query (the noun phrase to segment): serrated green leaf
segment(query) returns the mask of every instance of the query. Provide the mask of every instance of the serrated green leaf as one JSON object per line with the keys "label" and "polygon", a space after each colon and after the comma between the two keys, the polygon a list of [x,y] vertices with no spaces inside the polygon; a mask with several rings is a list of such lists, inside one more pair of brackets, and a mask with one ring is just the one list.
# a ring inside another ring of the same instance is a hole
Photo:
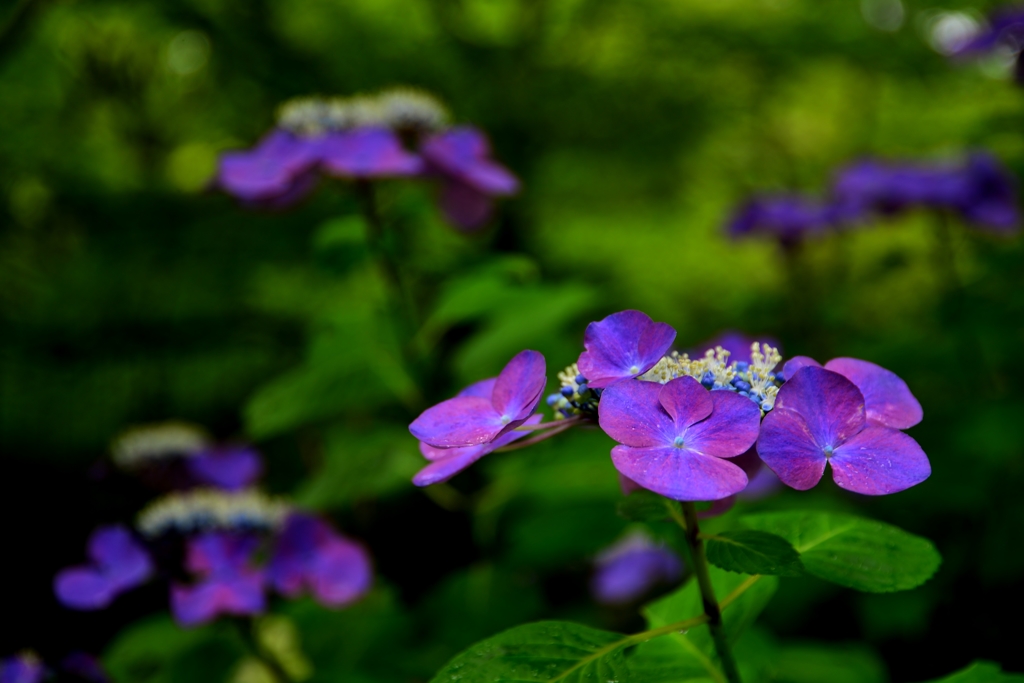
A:
{"label": "serrated green leaf", "polygon": [[868,592],[889,592],[910,589],[922,584],[935,573],[941,562],[941,557],[930,541],[885,523],[832,512],[799,511],[767,513],[746,516],[740,521],[746,527],[779,535],[791,543],[797,551],[806,571],[815,576],[851,588]]}
{"label": "serrated green leaf", "polygon": [[969,665],[965,669],[940,679],[935,679],[927,683],[1024,683],[1024,675],[1003,673],[999,664],[982,660],[978,660]]}
{"label": "serrated green leaf", "polygon": [[518,626],[476,644],[457,656],[436,674],[431,683],[527,683],[585,683],[632,680],[623,650],[630,642],[629,637],[568,622],[548,621]]}
{"label": "serrated green leaf", "polygon": [[661,521],[669,516],[669,505],[679,508],[679,503],[665,498],[650,491],[634,491],[618,503],[616,510],[619,516],[631,521]]}
{"label": "serrated green leaf", "polygon": [[[644,683],[653,683],[686,680],[706,675],[717,666],[712,639],[707,626],[700,626],[683,633],[676,633],[638,645],[630,665]],[[778,580],[775,576],[748,576],[710,567],[709,572],[716,597],[720,603],[730,600],[723,610],[723,626],[730,641],[734,643],[759,615],[777,588]],[[651,629],[664,626],[703,612],[702,598],[696,581],[692,580],[674,592],[644,607],[643,612]]]}
{"label": "serrated green leaf", "polygon": [[707,558],[710,563],[724,570],[748,574],[765,574],[783,576],[799,576],[804,573],[799,554],[787,540],[775,534],[760,531],[738,530],[723,532],[707,538],[706,545]]}

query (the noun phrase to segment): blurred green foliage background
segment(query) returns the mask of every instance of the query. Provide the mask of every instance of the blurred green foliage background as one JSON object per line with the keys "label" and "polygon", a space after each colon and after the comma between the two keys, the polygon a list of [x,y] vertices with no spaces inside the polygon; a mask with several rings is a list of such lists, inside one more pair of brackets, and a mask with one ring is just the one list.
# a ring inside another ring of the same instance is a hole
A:
{"label": "blurred green foliage background", "polygon": [[[874,0],[24,0],[0,10],[0,427],[4,469],[1,505],[12,561],[0,611],[19,625],[5,646],[104,651],[118,681],[237,680],[235,642],[218,627],[178,635],[163,616],[126,627],[165,600],[152,591],[101,616],[63,612],[48,591],[55,569],[76,562],[91,526],[130,516],[139,496],[107,481],[101,464],[111,437],[128,425],[176,417],[206,425],[219,436],[252,438],[270,458],[268,487],[335,516],[343,530],[368,542],[381,577],[375,594],[349,612],[331,613],[306,603],[285,605],[316,680],[423,681],[458,650],[507,626],[553,616],[626,631],[641,624],[635,611],[597,608],[585,592],[590,559],[628,526],[613,510],[620,495],[603,434],[582,432],[528,451],[491,457],[438,494],[415,490],[408,480],[422,462],[404,425],[423,407],[497,371],[522,347],[545,352],[550,376],[577,358],[585,324],[622,308],[638,308],[675,326],[685,349],[727,328],[779,338],[784,355],[855,356],[875,361],[904,377],[925,408],[925,422],[911,431],[932,459],[934,476],[913,490],[881,500],[859,498],[826,484],[809,494],[786,493],[757,506],[859,510],[934,539],[946,560],[937,578],[912,593],[864,596],[785,578],[753,640],[784,642],[765,681],[922,681],[984,656],[1023,669],[1018,627],[1003,622],[1021,610],[1024,369],[1024,252],[1019,239],[997,239],[955,225],[953,272],[942,259],[933,217],[919,214],[810,242],[789,260],[769,240],[729,241],[721,228],[733,206],[754,190],[824,190],[835,166],[862,155],[928,159],[984,147],[1024,173],[1024,96],[996,63],[954,65],[935,49],[944,22],[979,20],[987,4]],[[465,237],[440,222],[428,187],[391,183],[380,189],[417,310],[411,342],[397,329],[366,246],[351,189],[337,183],[288,213],[255,213],[205,189],[220,151],[251,145],[271,124],[280,101],[305,94],[349,94],[396,84],[424,87],[448,101],[457,118],[489,132],[498,157],[523,180],[524,190],[483,234]],[[220,664],[195,672],[197,652]]]}

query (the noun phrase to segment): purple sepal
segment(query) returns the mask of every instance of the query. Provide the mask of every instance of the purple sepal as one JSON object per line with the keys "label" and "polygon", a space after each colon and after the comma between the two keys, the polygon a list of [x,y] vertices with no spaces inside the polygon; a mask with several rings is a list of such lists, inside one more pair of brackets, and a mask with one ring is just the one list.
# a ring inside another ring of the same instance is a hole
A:
{"label": "purple sepal", "polygon": [[757,450],[761,458],[787,486],[801,490],[812,488],[822,477],[827,463],[831,462],[835,481],[841,488],[868,495],[878,495],[898,492],[923,481],[931,474],[927,457],[913,439],[899,431],[868,420],[862,393],[849,379],[833,371],[818,367],[808,366],[796,371],[780,390],[773,410],[765,417],[757,443]]}
{"label": "purple sepal", "polygon": [[278,592],[288,597],[296,597],[308,589],[321,604],[332,607],[340,607],[355,601],[368,591],[372,583],[372,570],[369,557],[362,546],[336,533],[326,521],[308,514],[292,513],[276,542],[268,568],[268,579]]}
{"label": "purple sepal", "polygon": [[504,196],[516,194],[519,189],[519,180],[506,169],[492,160],[490,145],[485,135],[480,131],[471,127],[456,127],[436,134],[427,139],[421,147],[420,152],[435,172],[455,179],[489,196]]}
{"label": "purple sepal", "polygon": [[0,683],[41,683],[46,674],[46,669],[41,660],[33,654],[19,654],[0,660]]}
{"label": "purple sepal", "polygon": [[[431,462],[417,473],[412,480],[415,485],[422,487],[446,481],[465,469],[484,456],[529,434],[531,432],[514,430],[505,433],[488,443],[472,446],[443,449],[433,447],[421,441],[420,446],[421,453]],[[540,423],[543,415],[537,414],[525,420],[524,425],[532,425]]]}
{"label": "purple sepal", "polygon": [[233,445],[209,449],[186,460],[190,474],[199,482],[230,491],[240,490],[253,484],[263,474],[263,463],[259,454],[251,447],[240,445]]}
{"label": "purple sepal", "polygon": [[644,536],[636,535],[626,538],[606,550],[596,558],[595,571],[590,584],[592,594],[597,602],[612,605],[627,604],[642,598],[655,586],[676,581],[682,576],[683,563],[675,554],[663,547],[656,545]]}
{"label": "purple sepal", "polygon": [[775,195],[754,198],[747,201],[733,216],[728,223],[726,230],[731,237],[738,237],[750,234],[765,234],[773,236],[784,244],[793,244],[808,236],[818,235],[838,226],[844,217],[836,211],[836,207],[801,195]]}
{"label": "purple sepal", "polygon": [[274,129],[251,150],[224,153],[219,159],[217,175],[212,183],[216,186],[243,201],[268,201],[294,191],[294,180],[317,165],[319,154],[316,139],[298,137],[284,130]]}
{"label": "purple sepal", "polygon": [[411,433],[419,440],[435,447],[448,448],[485,444],[523,424],[531,415],[539,402],[546,382],[544,357],[538,352],[527,350],[519,353],[510,361],[495,380],[490,397],[460,395],[427,409],[409,427]]}
{"label": "purple sepal", "polygon": [[406,151],[396,133],[386,128],[367,127],[340,132],[332,132],[323,137],[318,146],[321,166],[327,173],[348,178],[376,178],[417,175],[423,171],[423,161],[417,156]]}
{"label": "purple sepal", "polygon": [[171,610],[177,622],[182,626],[189,627],[207,622],[222,614],[249,616],[260,614],[266,610],[263,572],[252,565],[253,555],[260,543],[256,536],[219,532],[200,535],[189,540],[186,549],[186,568],[201,579],[192,585],[171,584]]}
{"label": "purple sepal", "polygon": [[642,487],[676,500],[693,501],[717,500],[739,492],[747,485],[747,476],[740,467],[726,460],[746,452],[757,438],[760,411],[751,401],[731,392],[708,392],[694,378],[682,377],[661,385],[649,382],[629,381],[618,382],[605,389],[601,399],[599,421],[601,428],[621,445],[612,448],[612,460],[618,471]]}
{"label": "purple sepal", "polygon": [[119,594],[148,580],[154,570],[152,561],[143,546],[137,542],[128,529],[120,524],[98,528],[89,539],[88,554],[93,564],[64,569],[55,576],[54,591],[59,601],[67,607],[82,610],[92,610],[104,608]]}
{"label": "purple sepal", "polygon": [[590,323],[586,329],[584,340],[585,350],[578,359],[579,370],[591,388],[603,388],[617,381],[636,377],[648,371],[668,352],[676,336],[675,330],[666,323],[656,323],[644,313],[634,310],[627,310],[612,314],[600,321]]}

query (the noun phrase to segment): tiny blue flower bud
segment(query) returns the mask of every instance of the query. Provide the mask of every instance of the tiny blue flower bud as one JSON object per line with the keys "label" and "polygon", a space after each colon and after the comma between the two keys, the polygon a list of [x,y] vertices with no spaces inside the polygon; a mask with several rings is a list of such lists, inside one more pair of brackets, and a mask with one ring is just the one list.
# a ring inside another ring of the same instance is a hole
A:
{"label": "tiny blue flower bud", "polygon": [[742,361],[737,361],[735,364],[735,370],[738,372],[743,373],[747,371],[749,367],[749,363]]}
{"label": "tiny blue flower bud", "polygon": [[733,386],[739,391],[745,391],[749,392],[751,388],[751,384],[739,377],[735,377],[731,382],[732,386]]}
{"label": "tiny blue flower bud", "polygon": [[546,401],[548,406],[554,406],[562,397],[558,394],[554,394],[547,396]]}
{"label": "tiny blue flower bud", "polygon": [[572,396],[575,392],[574,388],[570,386],[565,386],[561,388],[561,393],[564,397],[568,398]]}
{"label": "tiny blue flower bud", "polygon": [[578,374],[575,378],[575,382],[578,384],[582,385],[582,384],[586,383],[586,379],[582,374]]}
{"label": "tiny blue flower bud", "polygon": [[713,372],[707,371],[704,375],[701,380],[701,384],[706,388],[710,389],[714,386],[715,382],[715,378]]}
{"label": "tiny blue flower bud", "polygon": [[581,397],[586,395],[589,389],[585,383],[580,383],[577,389],[577,392]]}

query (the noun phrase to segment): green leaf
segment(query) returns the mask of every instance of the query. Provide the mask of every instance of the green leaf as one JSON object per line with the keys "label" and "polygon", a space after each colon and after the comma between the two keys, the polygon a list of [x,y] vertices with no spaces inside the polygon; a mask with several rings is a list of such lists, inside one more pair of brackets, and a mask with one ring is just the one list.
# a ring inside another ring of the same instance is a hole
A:
{"label": "green leaf", "polygon": [[245,654],[245,647],[236,634],[226,624],[214,624],[195,629],[183,630],[168,615],[164,614],[142,620],[125,628],[104,653],[103,662],[113,680],[123,683],[219,683],[228,679],[230,672]]}
{"label": "green leaf", "polygon": [[663,520],[669,516],[669,505],[679,508],[679,503],[665,498],[650,491],[643,490],[634,492],[619,502],[616,509],[619,516],[631,521],[639,521],[643,522]]}
{"label": "green leaf", "polygon": [[[676,681],[708,675],[717,665],[709,629],[704,625],[682,633],[673,633],[664,638],[658,638],[638,646],[630,665],[644,683],[654,683]],[[711,567],[709,572],[716,597],[720,603],[735,595],[723,610],[723,625],[730,642],[734,643],[753,622],[767,604],[779,584],[775,576],[747,576]],[[699,587],[693,579],[674,592],[644,607],[643,612],[650,628],[657,628],[704,613]]]}
{"label": "green leaf", "polygon": [[943,678],[934,680],[928,683],[1024,683],[1024,675],[1003,673],[1000,667],[997,663],[979,660],[974,662],[962,670]]}
{"label": "green leaf", "polygon": [[799,554],[787,540],[775,534],[758,531],[739,530],[725,532],[708,537],[706,544],[708,561],[718,567],[729,571],[750,574],[766,574],[784,576],[799,576],[804,573]]}
{"label": "green leaf", "polygon": [[824,681],[831,683],[885,683],[888,678],[884,664],[876,655],[864,646],[855,645],[851,646],[811,643],[781,646],[767,667],[771,674],[770,680],[782,683],[820,683]]}
{"label": "green leaf", "polygon": [[528,682],[573,683],[633,680],[622,649],[630,643],[629,636],[591,628],[569,622],[547,621],[518,626],[474,645],[453,659],[435,675],[431,683],[524,683]]}
{"label": "green leaf", "polygon": [[942,560],[931,542],[888,524],[844,514],[827,512],[798,511],[766,513],[742,517],[741,524],[753,529],[776,534],[792,543],[798,553],[806,571],[815,576],[851,588],[868,592],[887,592],[911,589],[925,582],[935,573]]}

